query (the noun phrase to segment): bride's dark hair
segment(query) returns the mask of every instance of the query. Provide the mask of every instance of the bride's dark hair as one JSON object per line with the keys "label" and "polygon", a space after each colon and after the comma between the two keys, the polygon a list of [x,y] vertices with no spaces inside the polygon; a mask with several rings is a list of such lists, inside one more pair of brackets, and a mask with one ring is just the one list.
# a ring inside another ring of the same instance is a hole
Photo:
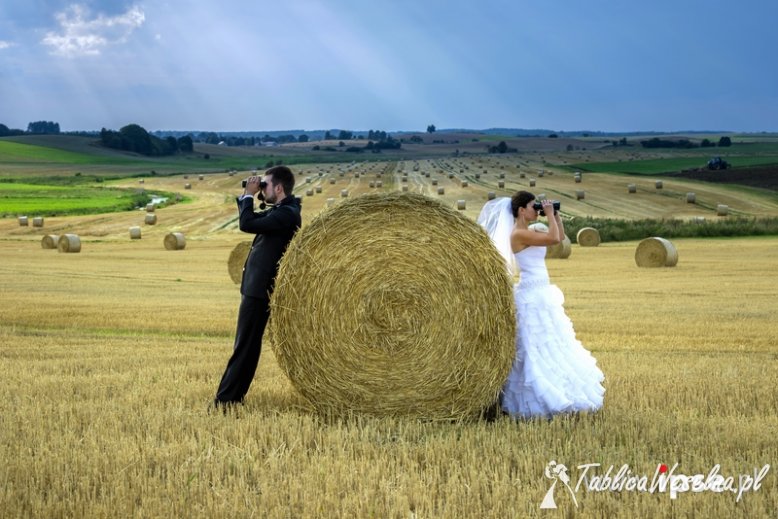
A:
{"label": "bride's dark hair", "polygon": [[536,198],[535,195],[527,191],[519,191],[513,195],[511,199],[511,207],[513,216],[516,218],[518,217],[518,212],[520,207],[525,207],[528,203]]}

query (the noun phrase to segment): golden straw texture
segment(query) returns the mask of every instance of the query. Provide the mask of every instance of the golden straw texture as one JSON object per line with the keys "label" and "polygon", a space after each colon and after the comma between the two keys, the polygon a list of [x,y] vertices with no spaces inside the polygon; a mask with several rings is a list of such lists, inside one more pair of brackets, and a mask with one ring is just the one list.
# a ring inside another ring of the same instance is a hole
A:
{"label": "golden straw texture", "polygon": [[186,246],[186,242],[184,234],[179,232],[174,232],[166,235],[163,242],[166,250],[183,250]]}
{"label": "golden straw texture", "polygon": [[235,284],[240,284],[242,281],[243,269],[248,255],[252,245],[252,241],[242,241],[235,246],[231,252],[228,259],[228,269],[230,277]]}
{"label": "golden straw texture", "polygon": [[495,400],[511,366],[514,355],[515,318],[511,284],[503,260],[479,225],[442,204],[419,194],[392,192],[355,197],[323,212],[294,236],[281,263],[272,302],[270,337],[279,363],[297,389],[320,411],[340,413],[352,411],[381,416],[403,415],[434,419],[470,418]]}
{"label": "golden straw texture", "polygon": [[653,237],[642,240],[637,246],[635,254],[635,260],[638,267],[671,267],[676,265],[678,261],[678,255],[675,246],[668,240],[658,237]]}

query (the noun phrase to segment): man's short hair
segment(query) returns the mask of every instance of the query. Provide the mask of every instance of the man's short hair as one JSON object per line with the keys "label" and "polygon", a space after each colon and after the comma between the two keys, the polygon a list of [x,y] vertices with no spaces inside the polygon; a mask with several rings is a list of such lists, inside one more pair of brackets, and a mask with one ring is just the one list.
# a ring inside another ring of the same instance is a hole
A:
{"label": "man's short hair", "polygon": [[293,191],[295,183],[294,173],[287,167],[282,165],[269,168],[265,173],[265,175],[271,176],[272,183],[275,185],[280,184],[284,191],[285,195],[291,195]]}

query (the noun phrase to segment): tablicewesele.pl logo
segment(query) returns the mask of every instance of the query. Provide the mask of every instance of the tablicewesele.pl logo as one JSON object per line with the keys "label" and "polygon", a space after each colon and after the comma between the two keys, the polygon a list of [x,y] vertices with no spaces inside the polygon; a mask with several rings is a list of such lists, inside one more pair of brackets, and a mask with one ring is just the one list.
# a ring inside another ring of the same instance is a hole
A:
{"label": "tablicewesele.pl logo", "polygon": [[545,477],[551,481],[550,486],[541,502],[540,509],[556,509],[555,492],[565,492],[570,495],[575,507],[579,507],[576,495],[580,492],[633,492],[668,493],[671,500],[677,499],[679,495],[688,492],[708,492],[721,493],[728,492],[734,495],[736,502],[740,502],[746,493],[758,491],[770,468],[769,464],[754,468],[752,473],[733,475],[722,474],[720,464],[715,464],[706,474],[700,473],[689,475],[680,472],[678,462],[670,468],[664,463],[657,464],[652,476],[633,471],[628,464],[621,465],[618,469],[611,465],[604,471],[601,463],[589,463],[577,465],[577,481],[573,484],[571,475],[567,466],[552,459],[546,466],[544,472]]}

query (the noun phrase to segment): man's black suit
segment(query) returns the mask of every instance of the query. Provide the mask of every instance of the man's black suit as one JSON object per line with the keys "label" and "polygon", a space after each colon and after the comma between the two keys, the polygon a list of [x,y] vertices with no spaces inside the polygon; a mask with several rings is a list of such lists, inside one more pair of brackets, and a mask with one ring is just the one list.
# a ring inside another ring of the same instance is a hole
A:
{"label": "man's black suit", "polygon": [[299,199],[290,195],[269,210],[259,213],[254,213],[252,196],[238,200],[240,231],[256,234],[244,267],[241,288],[242,297],[238,318],[234,349],[220,383],[215,400],[216,404],[241,402],[248,390],[253,379],[260,358],[262,337],[269,317],[269,302],[281,258],[287,246],[301,224],[301,208]]}

